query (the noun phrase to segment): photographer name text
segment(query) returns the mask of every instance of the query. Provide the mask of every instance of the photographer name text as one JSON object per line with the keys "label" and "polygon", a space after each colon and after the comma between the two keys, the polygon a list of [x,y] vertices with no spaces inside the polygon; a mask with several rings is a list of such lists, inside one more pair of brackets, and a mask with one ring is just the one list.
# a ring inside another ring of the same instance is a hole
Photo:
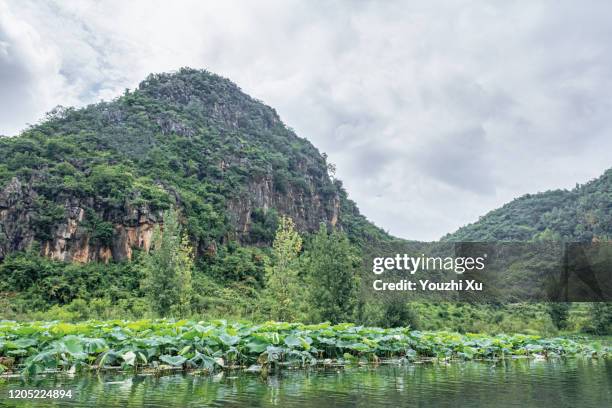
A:
{"label": "photographer name text", "polygon": [[[374,258],[372,264],[372,272],[377,276],[389,271],[402,272],[411,275],[423,271],[451,271],[459,275],[469,271],[482,271],[485,267],[486,254],[480,257],[437,257],[421,255],[422,256],[410,256],[406,254],[396,254],[395,256]],[[372,287],[376,291],[483,291],[483,283],[473,279],[452,279],[448,281],[441,282],[428,279],[403,279],[393,282],[386,282],[381,279],[375,279]]]}

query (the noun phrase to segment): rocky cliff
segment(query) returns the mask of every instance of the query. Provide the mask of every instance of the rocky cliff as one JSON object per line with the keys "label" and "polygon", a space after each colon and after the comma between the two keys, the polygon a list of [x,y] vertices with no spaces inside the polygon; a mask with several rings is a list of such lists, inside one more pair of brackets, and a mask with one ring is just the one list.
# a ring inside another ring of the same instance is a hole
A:
{"label": "rocky cliff", "polygon": [[198,252],[214,250],[217,244],[233,240],[252,245],[268,245],[272,240],[278,214],[291,216],[301,231],[313,231],[322,222],[345,229],[356,241],[386,236],[383,232],[366,221],[346,195],[339,182],[330,179],[325,158],[307,141],[285,126],[273,109],[246,95],[231,81],[205,71],[182,69],[177,73],[150,75],[135,91],[130,91],[110,102],[103,102],[80,109],[58,107],[39,123],[17,136],[0,138],[0,259],[13,251],[38,248],[43,255],[60,260],[82,262],[130,259],[135,248],[148,249],[154,227],[163,222],[163,211],[172,206],[179,208],[185,224]]}
{"label": "rocky cliff", "polygon": [[0,240],[0,259],[10,252],[26,250],[36,245],[40,248],[41,254],[55,260],[85,262],[96,260],[107,262],[112,259],[119,260],[131,257],[133,248],[143,248],[148,250],[155,225],[162,221],[162,211],[152,212],[146,205],[140,207],[126,206],[112,220],[112,239],[108,241],[99,240],[91,228],[90,221],[95,215],[88,214],[85,210],[91,207],[94,202],[93,198],[83,200],[76,197],[66,197],[55,221],[50,227],[48,236],[42,238],[37,232],[36,221],[39,216],[39,210],[35,204],[40,196],[31,185],[25,185],[15,176],[0,193],[0,230],[2,234]]}

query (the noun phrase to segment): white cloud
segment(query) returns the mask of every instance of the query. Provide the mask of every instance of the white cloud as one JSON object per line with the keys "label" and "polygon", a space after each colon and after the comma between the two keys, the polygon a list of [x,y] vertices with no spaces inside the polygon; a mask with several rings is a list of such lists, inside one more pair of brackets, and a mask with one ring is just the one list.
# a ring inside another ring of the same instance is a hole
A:
{"label": "white cloud", "polygon": [[247,92],[277,109],[285,122],[331,157],[351,196],[369,218],[400,237],[434,240],[520,194],[575,184],[596,176],[611,165],[607,154],[612,146],[610,112],[612,85],[611,5],[604,2],[505,2],[474,5],[470,2],[305,2],[291,1],[243,2],[178,2],[66,1],[49,3],[0,0],[0,133],[12,134],[57,104],[84,104],[114,97],[126,87],[133,87],[150,72],[170,71],[183,66],[206,68],[232,79]]}

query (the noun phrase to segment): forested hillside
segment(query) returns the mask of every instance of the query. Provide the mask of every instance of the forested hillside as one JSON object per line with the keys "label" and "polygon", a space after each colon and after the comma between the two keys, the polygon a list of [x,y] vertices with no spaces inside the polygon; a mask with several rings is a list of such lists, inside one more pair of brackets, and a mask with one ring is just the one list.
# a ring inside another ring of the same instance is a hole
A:
{"label": "forested hillside", "polygon": [[476,222],[461,228],[457,231],[444,237],[443,240],[452,241],[515,241],[548,240],[586,241],[609,240],[612,235],[612,169],[605,172],[602,176],[583,185],[578,185],[572,190],[557,190],[534,194],[528,194],[514,200],[498,209],[491,211]]}
{"label": "forested hillside", "polygon": [[314,146],[285,126],[274,110],[245,94],[231,81],[205,71],[183,69],[173,74],[150,75],[139,87],[110,102],[102,102],[82,109],[56,108],[47,118],[16,137],[3,137],[0,143],[0,259],[10,252],[30,248],[34,242],[40,245],[42,254],[58,260],[86,262],[91,260],[116,261],[130,258],[134,248],[148,248],[152,230],[161,220],[162,211],[174,206],[179,208],[198,254],[216,251],[217,246],[234,241],[244,244],[267,245],[271,244],[279,213],[291,216],[300,231],[317,231],[320,222],[345,229],[355,241],[386,237],[383,232],[366,221],[346,195],[340,181],[329,178],[326,160]]}

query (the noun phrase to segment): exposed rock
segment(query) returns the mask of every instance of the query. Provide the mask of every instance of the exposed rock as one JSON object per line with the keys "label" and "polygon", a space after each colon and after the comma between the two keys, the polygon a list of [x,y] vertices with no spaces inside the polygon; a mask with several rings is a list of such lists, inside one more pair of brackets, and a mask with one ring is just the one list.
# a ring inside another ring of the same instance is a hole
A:
{"label": "exposed rock", "polygon": [[[162,222],[161,213],[153,213],[147,206],[135,207],[127,205],[120,210],[106,211],[102,208],[99,215],[114,225],[112,244],[108,247],[92,239],[92,233],[86,227],[87,216],[85,210],[86,205],[72,196],[64,201],[65,217],[52,228],[52,239],[41,242],[41,254],[54,260],[78,262],[102,261],[131,259],[134,247],[149,251],[154,227]],[[283,193],[275,191],[272,175],[268,174],[264,177],[250,182],[242,195],[228,201],[227,210],[235,228],[236,239],[240,240],[250,233],[252,211],[256,209],[267,211],[272,208],[293,218],[298,228],[303,231],[315,231],[322,220],[333,226],[338,222],[338,217],[340,201],[337,195],[330,198],[323,198],[316,193],[314,183],[310,182],[306,191],[295,186],[291,186]],[[37,193],[29,186],[25,186],[15,177],[0,193],[0,260],[9,252],[28,249],[36,240],[30,221],[32,212],[31,204]],[[216,244],[208,244],[202,250],[210,254],[216,253]]]}
{"label": "exposed rock", "polygon": [[[132,255],[132,249],[136,247],[148,250],[150,246],[154,227],[161,222],[161,214],[153,214],[146,205],[139,208],[126,206],[119,212],[114,221],[115,230],[110,248],[92,239],[92,232],[83,224],[86,220],[85,205],[73,197],[64,201],[65,218],[54,226],[52,230],[51,239],[40,242],[41,254],[54,260],[77,262],[104,261],[130,259]],[[4,189],[0,190],[0,260],[10,252],[28,249],[36,241],[35,234],[31,224],[32,203],[37,194],[30,186],[24,185],[15,177]]]}
{"label": "exposed rock", "polygon": [[300,231],[307,231],[311,232],[317,230],[321,222],[326,222],[330,225],[336,225],[340,208],[340,199],[336,194],[330,198],[322,198],[316,191],[315,184],[309,180],[307,192],[296,186],[291,185],[282,194],[275,190],[271,174],[260,179],[250,182],[242,195],[229,201],[228,208],[230,214],[233,219],[236,233],[238,238],[245,236],[250,230],[252,212],[256,209],[262,209],[266,211],[273,208],[280,213],[291,217]]}

